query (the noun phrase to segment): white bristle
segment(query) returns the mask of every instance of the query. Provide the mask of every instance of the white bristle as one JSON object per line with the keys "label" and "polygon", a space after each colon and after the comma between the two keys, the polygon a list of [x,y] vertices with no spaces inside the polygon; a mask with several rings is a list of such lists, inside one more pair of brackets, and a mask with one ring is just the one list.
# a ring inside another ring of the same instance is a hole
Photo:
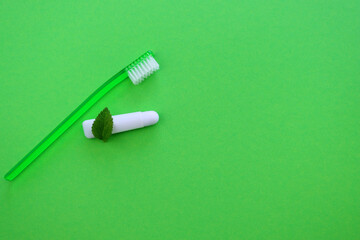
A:
{"label": "white bristle", "polygon": [[150,55],[145,59],[129,70],[128,71],[129,78],[130,78],[132,82],[136,85],[140,83],[151,74],[159,69],[159,65],[154,58]]}

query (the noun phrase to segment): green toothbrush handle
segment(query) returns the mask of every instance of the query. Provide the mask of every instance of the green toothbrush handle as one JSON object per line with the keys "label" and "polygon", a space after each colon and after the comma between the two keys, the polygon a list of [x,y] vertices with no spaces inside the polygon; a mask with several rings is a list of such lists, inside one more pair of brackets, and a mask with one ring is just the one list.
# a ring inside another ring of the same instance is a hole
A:
{"label": "green toothbrush handle", "polygon": [[5,179],[11,181],[16,177],[29,165],[42,153],[57,139],[71,126],[101,98],[113,88],[122,81],[128,77],[127,69],[123,69],[112,77],[100,87],[91,95],[80,105],[65,119],[47,136],[19,162],[5,175]]}

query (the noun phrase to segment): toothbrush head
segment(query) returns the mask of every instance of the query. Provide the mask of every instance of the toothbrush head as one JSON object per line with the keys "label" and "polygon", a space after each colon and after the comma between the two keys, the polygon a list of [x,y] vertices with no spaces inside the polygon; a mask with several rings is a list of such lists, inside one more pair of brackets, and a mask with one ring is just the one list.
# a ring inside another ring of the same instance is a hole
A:
{"label": "toothbrush head", "polygon": [[159,65],[156,61],[153,56],[153,54],[151,51],[147,51],[146,53],[141,56],[132,63],[126,67],[126,70],[131,81],[136,85],[140,83],[151,74],[159,69]]}

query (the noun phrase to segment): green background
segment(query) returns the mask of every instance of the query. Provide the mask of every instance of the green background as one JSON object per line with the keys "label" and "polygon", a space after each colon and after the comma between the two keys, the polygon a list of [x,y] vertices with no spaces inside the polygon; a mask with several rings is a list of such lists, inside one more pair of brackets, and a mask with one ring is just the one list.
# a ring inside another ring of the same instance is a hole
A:
{"label": "green background", "polygon": [[[0,2],[0,109],[1,113],[0,170],[3,175],[93,91],[114,74],[148,50],[153,50],[161,69],[139,86],[135,86],[128,80],[120,84],[99,102],[13,182],[0,181],[0,239],[300,239],[360,239],[360,233],[360,45],[360,5],[358,1],[223,1],[8,1]],[[115,114],[151,110],[159,111],[160,121],[154,126],[113,136],[107,143],[84,138],[81,121],[95,117],[106,106]]]}

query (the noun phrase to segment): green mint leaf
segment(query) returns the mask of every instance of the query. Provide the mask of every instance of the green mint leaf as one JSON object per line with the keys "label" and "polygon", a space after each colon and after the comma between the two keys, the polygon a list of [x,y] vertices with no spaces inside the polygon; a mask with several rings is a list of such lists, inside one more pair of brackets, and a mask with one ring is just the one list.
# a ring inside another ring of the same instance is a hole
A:
{"label": "green mint leaf", "polygon": [[104,141],[105,142],[109,139],[112,134],[113,126],[113,120],[110,112],[108,108],[104,108],[106,109],[102,110],[95,120],[92,126],[92,132],[95,137]]}

